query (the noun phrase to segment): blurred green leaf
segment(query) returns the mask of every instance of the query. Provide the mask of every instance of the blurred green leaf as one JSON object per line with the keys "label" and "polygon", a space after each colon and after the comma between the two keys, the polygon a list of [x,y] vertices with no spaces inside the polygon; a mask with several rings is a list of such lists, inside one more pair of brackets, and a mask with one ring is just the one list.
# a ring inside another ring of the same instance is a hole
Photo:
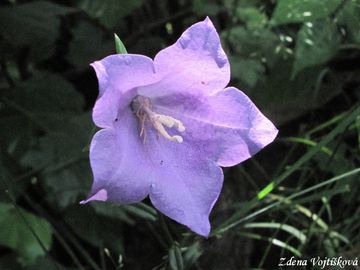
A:
{"label": "blurred green leaf", "polygon": [[[15,119],[20,117],[32,122],[34,126],[42,127],[46,131],[61,129],[63,128],[61,126],[64,120],[82,111],[84,102],[82,97],[74,88],[70,83],[61,76],[49,73],[44,73],[29,80],[21,83],[12,91],[8,91],[4,102],[8,111],[3,112],[6,117],[10,116],[14,121],[15,125],[19,119],[15,120]],[[12,115],[11,111],[16,111]]]}
{"label": "blurred green leaf", "polygon": [[77,67],[83,67],[87,66],[92,62],[99,59],[104,57],[112,52],[113,52],[112,43],[108,40],[104,40],[104,32],[100,27],[96,26],[91,23],[87,21],[81,21],[76,27],[71,30],[73,38],[71,42],[69,47],[69,51],[67,57],[68,62]]}
{"label": "blurred green leaf", "polygon": [[65,267],[57,262],[49,258],[43,257],[39,258],[38,258],[34,264],[28,266],[24,269],[22,270],[40,270],[44,269],[49,270],[78,270],[75,268],[71,268]]}
{"label": "blurred green leaf", "polygon": [[268,21],[266,14],[262,13],[258,8],[252,7],[242,8],[244,7],[238,7],[236,11],[236,16],[242,21],[246,23],[247,28],[255,30],[255,29],[264,28],[266,25]]}
{"label": "blurred green leaf", "polygon": [[[275,63],[273,69],[269,70],[267,76],[258,82],[254,90],[247,92],[255,102],[265,113],[269,113],[274,121],[279,124],[288,121],[317,105],[317,100],[314,95],[313,88],[320,70],[319,67],[307,69],[300,73],[294,80],[290,80],[293,62],[289,60],[282,60]],[[333,90],[340,91],[337,87]]]}
{"label": "blurred green leaf", "polygon": [[183,256],[185,269],[191,269],[191,265],[192,267],[200,257],[202,254],[202,250],[201,252],[200,246],[198,242],[196,242],[187,248]]}
{"label": "blurred green leaf", "polygon": [[[277,35],[268,28],[257,28],[249,29],[243,26],[235,26],[231,28],[226,30],[221,33],[222,38],[227,41],[233,50],[233,55],[232,55],[235,59],[234,64],[239,63],[246,60],[252,61],[251,65],[252,65],[253,70],[261,71],[261,61],[265,61],[268,66],[272,67],[279,57],[279,55],[275,53],[275,48],[279,43],[279,39]],[[255,80],[250,77],[244,79],[249,83],[253,84]],[[249,72],[249,74],[254,74],[254,72]]]}
{"label": "blurred green leaf", "polygon": [[12,253],[10,254],[4,255],[0,257],[0,269],[9,270],[22,270],[24,269],[18,261],[16,254]]}
{"label": "blurred green leaf", "polygon": [[11,202],[10,198],[16,199],[17,197],[21,196],[24,191],[26,187],[24,182],[19,182],[15,176],[11,173],[11,167],[15,167],[16,169],[16,165],[12,164],[12,160],[6,160],[7,156],[0,152],[0,202]]}
{"label": "blurred green leaf", "polygon": [[250,56],[267,56],[268,53],[274,51],[274,48],[278,42],[278,37],[273,32],[268,29],[247,29],[242,26],[236,26],[222,32],[222,38],[228,40],[234,48],[240,55]]}
{"label": "blurred green leaf", "polygon": [[105,202],[95,201],[90,204],[94,209],[97,214],[111,218],[115,218],[123,221],[131,225],[135,225],[135,221],[128,215],[126,209],[124,209],[122,205],[107,203]]}
{"label": "blurred green leaf", "polygon": [[169,249],[168,253],[170,268],[172,270],[183,270],[184,268],[184,264],[182,256],[181,251],[177,243],[174,243],[172,247]]}
{"label": "blurred green leaf", "polygon": [[[32,173],[17,180],[17,170],[7,183],[15,194],[17,196],[24,184],[29,182],[29,176],[48,166],[54,169],[60,165],[72,167],[66,163],[79,156],[78,151],[81,153],[81,145],[75,141],[83,137],[83,146],[89,143],[89,137],[84,138],[86,128],[78,131],[77,137],[73,137],[74,131],[78,125],[71,119],[82,111],[83,103],[81,95],[74,89],[72,85],[60,76],[52,74],[44,74],[27,81],[19,84],[16,88],[11,91],[6,92],[6,97],[3,97],[3,105],[0,111],[0,122],[3,126],[3,131],[0,136],[3,149],[13,158],[19,160],[21,164],[31,168]],[[61,171],[63,175],[62,185],[76,186],[77,181],[74,181],[73,173],[69,173],[65,171]],[[89,171],[88,166],[86,161],[84,160],[81,167],[78,169],[81,173]],[[46,182],[57,184],[52,177],[55,174],[47,172]],[[53,134],[39,138],[39,129]],[[63,198],[64,194],[59,192],[55,196],[48,196],[52,199],[58,197]],[[80,149],[66,155],[63,153],[70,150]],[[92,129],[92,124],[88,119],[89,129]],[[67,121],[71,122],[72,128],[66,125]],[[71,196],[71,188],[69,191],[66,196]],[[86,181],[79,184],[82,188]],[[82,124],[86,123],[85,118],[81,122]],[[66,204],[68,200],[60,201]],[[78,187],[75,194],[79,193]],[[59,133],[51,133],[55,131]]]}
{"label": "blurred green leaf", "polygon": [[123,248],[122,241],[123,235],[122,224],[121,220],[112,217],[100,215],[95,212],[93,208],[89,205],[74,205],[74,206],[67,208],[63,215],[66,222],[77,235],[82,239],[88,242],[97,247],[106,248],[113,251],[117,254],[123,253]]}
{"label": "blurred green leaf", "polygon": [[344,7],[340,10],[337,16],[338,23],[341,25],[345,26],[346,32],[349,37],[351,42],[355,42],[359,43],[360,41],[360,1],[358,0],[350,0],[345,3]]}
{"label": "blurred green leaf", "polygon": [[52,55],[55,48],[54,43],[58,36],[59,32],[60,21],[59,16],[75,11],[74,9],[49,2],[45,1],[37,1],[33,2],[9,7],[0,8],[0,36],[11,46],[10,50],[27,46],[30,47],[30,58],[37,60],[42,60]]}
{"label": "blurred green leaf", "polygon": [[35,237],[31,231],[33,231],[36,235],[45,249],[48,250],[52,243],[52,229],[50,224],[44,219],[34,215],[20,208],[17,209],[11,204],[0,203],[0,244],[13,249],[21,256],[21,262],[25,264],[33,263],[37,257],[45,255],[45,251]]}
{"label": "blurred green leaf", "polygon": [[261,1],[263,0],[240,0],[242,1],[236,0],[223,0],[222,2],[225,7],[230,11],[232,11],[238,7],[242,7],[243,8],[259,6],[264,3]]}
{"label": "blurred green leaf", "polygon": [[[71,83],[70,83],[60,75],[48,73],[45,73],[19,85],[17,91],[15,92],[16,96],[16,102],[19,101],[22,106],[32,112],[39,115],[55,113],[65,113],[73,112],[78,113],[82,111],[84,103],[83,98],[75,89]],[[54,115],[50,116],[54,118]]]}
{"label": "blurred green leaf", "polygon": [[102,24],[108,28],[112,28],[119,24],[120,20],[124,17],[132,13],[135,9],[139,8],[143,4],[143,0],[120,0],[122,1],[114,0],[109,0],[105,1],[101,0],[79,0],[78,3],[79,7],[82,9],[92,17],[98,19]]}
{"label": "blurred green leaf", "polygon": [[282,24],[291,23],[306,22],[313,21],[320,18],[324,18],[328,16],[337,9],[337,7],[341,4],[342,0],[305,0],[278,0],[276,7],[271,20],[273,24],[278,25]]}
{"label": "blurred green leaf", "polygon": [[254,87],[260,77],[264,75],[265,69],[263,65],[260,60],[254,59],[248,59],[235,56],[234,56],[230,58],[230,60],[232,68],[232,74],[233,78],[238,79],[243,82],[245,83],[245,88],[250,88]]}
{"label": "blurred green leaf", "polygon": [[[348,158],[347,154],[349,150],[344,142],[339,142],[331,144],[332,148],[336,150],[330,158],[323,153],[324,152],[319,152],[314,158],[317,163],[318,168],[325,172],[332,173],[333,175],[337,175],[357,168],[356,162],[353,160]],[[348,177],[348,179],[337,184],[338,185],[336,190],[340,190],[341,188],[345,188],[348,186],[354,186],[358,181],[358,176],[354,176],[352,177]],[[347,195],[344,199],[344,201],[350,202],[355,201],[359,198],[357,191]]]}
{"label": "blurred green leaf", "polygon": [[293,77],[301,70],[305,68],[326,63],[329,60],[336,54],[340,44],[340,35],[335,24],[331,20],[328,19],[316,21],[312,23],[305,23],[300,30],[298,34],[296,45],[295,54],[295,59],[293,71]]}
{"label": "blurred green leaf", "polygon": [[41,138],[35,143],[30,151],[23,157],[22,162],[23,165],[35,168],[42,167],[40,176],[44,181],[47,191],[46,197],[48,201],[62,208],[79,201],[81,196],[85,197],[89,188],[92,177],[89,163],[87,153],[82,152],[82,149],[89,144],[93,129],[93,125],[89,113],[74,117],[67,122],[63,122],[62,126],[62,130],[55,133],[51,133]]}
{"label": "blurred green leaf", "polygon": [[215,2],[217,1],[201,0],[194,0],[193,2],[192,0],[193,9],[196,14],[206,16],[214,16],[218,14],[222,9],[222,6],[217,3]]}
{"label": "blurred green leaf", "polygon": [[128,212],[134,215],[139,217],[153,222],[157,220],[157,218],[156,211],[151,207],[150,207],[143,203],[137,203],[139,204],[127,205],[123,205],[122,208],[126,210]]}
{"label": "blurred green leaf", "polygon": [[[33,139],[31,132],[33,126],[31,122],[27,119],[19,114],[13,115],[8,114],[9,110],[0,111],[0,125],[2,126],[2,130],[0,133],[0,139],[2,143],[3,150],[7,152],[12,158],[18,159],[22,157],[23,155],[29,148]],[[22,131],[17,127],[22,126]]]}

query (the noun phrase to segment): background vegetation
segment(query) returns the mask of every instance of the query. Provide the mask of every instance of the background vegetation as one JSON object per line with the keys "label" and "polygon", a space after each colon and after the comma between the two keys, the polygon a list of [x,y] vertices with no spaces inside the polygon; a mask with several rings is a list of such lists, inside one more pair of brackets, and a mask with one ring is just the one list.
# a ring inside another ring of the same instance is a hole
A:
{"label": "background vegetation", "polygon": [[[359,0],[161,0],[92,0],[42,1],[8,0],[0,3],[0,265],[0,269],[217,269],[278,269],[279,258],[295,256],[301,258],[342,256],[353,260],[360,253],[360,200],[359,196],[360,132],[360,4]],[[212,236],[208,239],[198,237],[182,226],[157,214],[148,202],[125,206],[96,203],[79,205],[79,201],[86,197],[92,178],[88,157],[88,146],[95,129],[91,119],[91,109],[97,95],[97,80],[89,63],[115,52],[113,33],[118,33],[130,53],[144,54],[153,57],[160,49],[173,43],[185,28],[209,15],[218,29],[232,66],[232,85],[244,90],[281,131],[275,142],[253,158],[240,165],[225,170],[225,182],[222,194],[212,213]]]}

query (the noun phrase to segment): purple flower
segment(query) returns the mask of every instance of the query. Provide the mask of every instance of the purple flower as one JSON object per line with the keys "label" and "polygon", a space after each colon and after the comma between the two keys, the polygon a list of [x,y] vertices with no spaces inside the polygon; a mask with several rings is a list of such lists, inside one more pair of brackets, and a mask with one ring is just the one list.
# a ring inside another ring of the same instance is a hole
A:
{"label": "purple flower", "polygon": [[92,64],[96,72],[99,82],[100,93],[93,110],[93,119],[96,125],[104,129],[96,133],[91,143],[90,158],[94,179],[90,197],[82,203],[94,200],[109,201],[126,204],[139,202],[148,196],[155,207],[169,217],[185,225],[198,234],[208,236],[210,231],[209,214],[218,198],[223,182],[223,173],[220,166],[226,167],[235,165],[249,158],[275,139],[278,132],[274,125],[262,114],[245,94],[233,87],[225,88],[230,78],[230,69],[228,60],[221,46],[219,37],[210,19],[206,17],[204,21],[195,24],[186,30],[175,44],[159,52],[153,60],[145,56],[132,54],[119,54],[109,56]]}

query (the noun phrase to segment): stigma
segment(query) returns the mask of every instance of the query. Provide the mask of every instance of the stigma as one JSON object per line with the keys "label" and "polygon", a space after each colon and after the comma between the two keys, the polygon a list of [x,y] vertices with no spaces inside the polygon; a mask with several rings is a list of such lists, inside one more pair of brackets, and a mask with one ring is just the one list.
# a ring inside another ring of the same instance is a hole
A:
{"label": "stigma", "polygon": [[146,128],[145,126],[146,122],[151,123],[152,127],[158,132],[158,136],[162,136],[170,141],[181,143],[183,142],[183,137],[179,135],[175,135],[171,136],[167,131],[166,128],[175,128],[179,132],[185,132],[185,127],[181,121],[170,116],[159,114],[153,111],[150,99],[146,97],[142,96],[137,96],[132,100],[131,106],[135,115],[139,121],[140,132],[140,136],[143,140],[144,144],[146,140]]}

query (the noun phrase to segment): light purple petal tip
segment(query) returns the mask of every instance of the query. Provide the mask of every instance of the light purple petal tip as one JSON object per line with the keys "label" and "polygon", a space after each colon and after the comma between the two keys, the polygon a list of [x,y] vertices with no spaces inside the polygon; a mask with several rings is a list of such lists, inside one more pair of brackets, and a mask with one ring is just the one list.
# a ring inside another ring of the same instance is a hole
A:
{"label": "light purple petal tip", "polygon": [[104,189],[99,190],[97,193],[96,193],[87,199],[80,202],[80,204],[85,204],[91,201],[106,201],[108,198],[107,191]]}
{"label": "light purple petal tip", "polygon": [[204,20],[189,27],[182,35],[175,44],[164,49],[157,54],[154,61],[156,72],[162,75],[162,79],[158,83],[144,87],[139,89],[139,93],[152,97],[166,95],[173,93],[182,93],[191,92],[195,94],[199,93],[208,95],[224,88],[228,83],[230,79],[230,68],[227,57],[221,46],[219,35],[209,18]]}
{"label": "light purple petal tip", "polygon": [[154,206],[163,213],[169,217],[188,227],[195,232],[206,237],[210,231],[209,215],[220,193],[223,181],[223,174],[221,168],[212,161],[208,160],[203,154],[195,150],[198,146],[186,141],[180,144],[171,142],[163,138],[158,138],[155,132],[148,133],[148,142],[145,146],[153,163],[153,169],[157,176],[152,183],[150,193],[150,198]]}

